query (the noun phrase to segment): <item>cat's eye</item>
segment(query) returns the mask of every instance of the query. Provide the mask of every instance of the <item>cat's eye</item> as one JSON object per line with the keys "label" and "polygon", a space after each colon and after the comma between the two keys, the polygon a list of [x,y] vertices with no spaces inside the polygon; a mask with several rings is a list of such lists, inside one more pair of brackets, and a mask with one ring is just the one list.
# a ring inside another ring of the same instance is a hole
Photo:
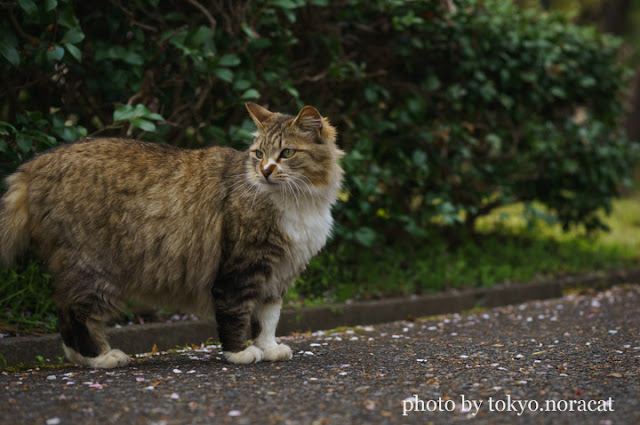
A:
{"label": "cat's eye", "polygon": [[256,149],[255,154],[258,159],[262,159],[263,157],[264,156],[262,151],[258,150],[257,151]]}
{"label": "cat's eye", "polygon": [[296,150],[294,149],[287,148],[282,151],[280,155],[283,158],[291,158],[296,152]]}

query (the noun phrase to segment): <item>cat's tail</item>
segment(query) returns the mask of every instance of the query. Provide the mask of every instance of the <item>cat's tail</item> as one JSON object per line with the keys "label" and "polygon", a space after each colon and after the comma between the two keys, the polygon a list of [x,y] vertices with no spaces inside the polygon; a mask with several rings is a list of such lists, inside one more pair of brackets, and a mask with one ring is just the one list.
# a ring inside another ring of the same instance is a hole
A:
{"label": "cat's tail", "polygon": [[9,176],[6,180],[9,189],[0,200],[0,264],[8,267],[16,261],[16,258],[26,250],[29,244],[30,237],[28,227],[29,216],[28,209],[28,177],[26,173],[19,171]]}

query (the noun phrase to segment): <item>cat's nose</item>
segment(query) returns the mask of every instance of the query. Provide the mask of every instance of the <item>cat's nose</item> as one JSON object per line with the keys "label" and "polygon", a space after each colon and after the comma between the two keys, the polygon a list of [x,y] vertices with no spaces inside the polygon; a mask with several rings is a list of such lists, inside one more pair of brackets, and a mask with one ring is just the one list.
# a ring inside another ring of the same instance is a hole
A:
{"label": "cat's nose", "polygon": [[269,177],[273,172],[273,170],[276,168],[272,165],[269,165],[269,166],[261,168],[261,172],[265,179],[268,179]]}

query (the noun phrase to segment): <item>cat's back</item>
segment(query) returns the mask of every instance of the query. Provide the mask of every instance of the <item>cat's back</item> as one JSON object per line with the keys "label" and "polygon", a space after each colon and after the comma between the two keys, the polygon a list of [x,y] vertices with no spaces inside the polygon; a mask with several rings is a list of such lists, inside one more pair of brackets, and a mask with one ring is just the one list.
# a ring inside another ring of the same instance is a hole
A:
{"label": "cat's back", "polygon": [[[198,221],[203,211],[211,212],[219,202],[215,199],[217,186],[222,184],[225,164],[239,154],[231,149],[215,147],[201,150],[184,150],[169,146],[124,139],[98,139],[61,146],[46,152],[25,163],[11,179],[24,182],[30,222],[34,238],[42,241],[67,239],[88,244],[95,239],[96,243],[103,243],[113,235],[138,234],[148,228],[167,227],[167,223],[182,223]],[[58,229],[73,229],[60,236]]]}
{"label": "cat's back", "polygon": [[125,171],[132,172],[142,172],[146,175],[160,172],[163,168],[170,169],[186,159],[188,152],[171,146],[126,139],[112,138],[101,138],[93,140],[85,140],[59,146],[40,154],[20,167],[19,172],[27,172],[34,176],[42,175],[61,176],[68,174],[80,173],[93,175],[100,174],[120,174]]}
{"label": "cat's back", "polygon": [[219,147],[199,150],[184,150],[171,146],[126,139],[112,138],[102,138],[63,145],[40,154],[19,168],[18,173],[26,174],[32,199],[40,197],[55,189],[55,193],[47,195],[47,197],[85,197],[108,199],[113,197],[145,194],[149,197],[154,195],[154,188],[161,195],[166,192],[160,188],[176,185],[186,190],[189,186],[196,185],[203,179],[214,179],[223,172],[219,164],[224,164],[237,153],[231,149]]}

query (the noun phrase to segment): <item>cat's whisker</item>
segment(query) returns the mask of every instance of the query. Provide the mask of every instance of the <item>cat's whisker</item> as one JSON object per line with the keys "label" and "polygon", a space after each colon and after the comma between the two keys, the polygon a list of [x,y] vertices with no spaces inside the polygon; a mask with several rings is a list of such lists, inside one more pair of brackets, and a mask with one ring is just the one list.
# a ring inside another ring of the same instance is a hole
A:
{"label": "cat's whisker", "polygon": [[307,195],[302,191],[300,186],[296,183],[294,179],[287,179],[287,184],[290,188],[292,193],[295,198],[296,202],[296,204],[299,208],[299,202],[297,193],[301,192],[305,195],[305,199],[308,203]]}
{"label": "cat's whisker", "polygon": [[[233,192],[235,190],[239,187],[241,187],[247,183],[247,179],[245,178],[241,178],[236,181],[235,181],[228,186],[220,190],[225,190],[229,193]],[[233,176],[236,177],[246,176],[246,174],[240,174]]]}
{"label": "cat's whisker", "polygon": [[305,177],[301,175],[292,175],[291,177],[295,180],[305,185],[306,188],[308,192],[311,192],[311,185],[301,177]]}
{"label": "cat's whisker", "polygon": [[288,182],[285,181],[285,183],[280,185],[280,191],[282,195],[283,198],[288,199],[289,197],[288,193],[290,190],[290,186],[289,188]]}
{"label": "cat's whisker", "polygon": [[244,191],[239,194],[242,196],[251,192],[251,188],[255,186],[249,181],[246,180],[244,181],[237,182],[233,184],[228,188],[222,190],[227,190],[227,192],[223,199],[225,199],[230,196],[233,192],[235,192],[239,190],[243,190]]}
{"label": "cat's whisker", "polygon": [[252,201],[251,206],[250,208],[253,209],[257,196],[259,190],[254,186],[255,190],[254,196]]}
{"label": "cat's whisker", "polygon": [[[291,183],[295,184],[295,185],[298,189],[298,191],[302,193],[304,196],[306,201],[309,202],[309,200],[308,196],[310,195],[311,189],[309,185],[303,180],[299,177],[294,175],[290,175]],[[302,188],[297,182],[301,183],[305,185],[307,190],[302,190]]]}
{"label": "cat's whisker", "polygon": [[247,184],[246,180],[245,182],[238,182],[233,184],[226,188],[221,189],[221,191],[226,191],[226,195],[224,196],[228,196],[237,190],[241,189],[247,185]]}
{"label": "cat's whisker", "polygon": [[247,172],[245,170],[245,172],[234,174],[226,176],[227,177],[231,179],[233,178],[240,177],[245,177],[247,176]]}
{"label": "cat's whisker", "polygon": [[311,179],[307,176],[302,173],[293,171],[292,174],[306,181],[306,182],[311,183]]}
{"label": "cat's whisker", "polygon": [[293,182],[290,180],[286,180],[285,183],[286,183],[286,187],[290,190],[292,195],[295,200],[297,208],[298,206],[299,208],[299,202],[298,197],[295,190],[294,191]]}
{"label": "cat's whisker", "polygon": [[245,183],[247,183],[247,178],[246,180],[247,174],[245,173],[241,173],[243,174],[237,174],[229,177],[245,177],[245,178],[241,178],[235,181],[230,185],[227,187],[230,189],[236,186],[241,185]]}
{"label": "cat's whisker", "polygon": [[296,179],[304,183],[307,188],[307,190],[311,191],[311,187],[310,186],[312,182],[311,181],[308,177],[301,173],[295,172],[290,173],[291,177]]}

